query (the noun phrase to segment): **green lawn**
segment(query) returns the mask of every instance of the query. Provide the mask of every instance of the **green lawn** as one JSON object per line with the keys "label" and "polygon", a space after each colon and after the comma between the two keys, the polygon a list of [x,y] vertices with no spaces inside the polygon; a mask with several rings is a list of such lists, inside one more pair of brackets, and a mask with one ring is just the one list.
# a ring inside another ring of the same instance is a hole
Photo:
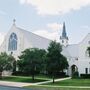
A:
{"label": "green lawn", "polygon": [[36,78],[39,78],[48,80],[52,80],[52,77],[45,75],[37,75]]}
{"label": "green lawn", "polygon": [[[47,80],[52,80],[52,77],[45,75],[36,75],[35,78]],[[31,78],[33,77],[29,76],[17,76],[13,75],[10,77],[17,77],[28,78],[28,77]]]}
{"label": "green lawn", "polygon": [[5,81],[20,82],[22,82],[33,83],[45,81],[47,81],[47,80],[43,78],[44,79],[40,78],[35,78],[34,82],[31,77],[27,77],[15,76],[10,76],[8,77],[4,77],[1,79],[0,80]]}
{"label": "green lawn", "polygon": [[90,88],[75,88],[63,87],[54,87],[42,86],[29,86],[24,88],[29,88],[33,90],[36,90],[34,89],[39,90],[90,90]]}
{"label": "green lawn", "polygon": [[[33,86],[29,86],[25,88],[29,88],[33,90],[35,89],[40,90],[90,90],[90,88],[89,88],[84,88],[89,86],[90,87],[90,83],[90,79],[68,79],[70,80],[66,80],[53,83],[55,84],[51,83],[46,84],[39,86],[41,85]],[[82,88],[80,88],[81,86]],[[73,86],[73,87],[72,88],[72,86]],[[83,86],[84,86],[85,87],[83,87]]]}
{"label": "green lawn", "polygon": [[55,84],[51,83],[46,84],[44,85],[49,85],[62,86],[90,86],[90,79],[68,79],[70,80],[66,80],[53,83]]}

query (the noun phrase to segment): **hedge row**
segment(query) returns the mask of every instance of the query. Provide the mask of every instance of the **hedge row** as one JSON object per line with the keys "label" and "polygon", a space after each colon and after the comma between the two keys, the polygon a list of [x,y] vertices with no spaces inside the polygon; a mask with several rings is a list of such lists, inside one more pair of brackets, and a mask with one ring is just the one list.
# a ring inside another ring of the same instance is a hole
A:
{"label": "hedge row", "polygon": [[80,77],[86,79],[90,79],[90,74],[81,74]]}

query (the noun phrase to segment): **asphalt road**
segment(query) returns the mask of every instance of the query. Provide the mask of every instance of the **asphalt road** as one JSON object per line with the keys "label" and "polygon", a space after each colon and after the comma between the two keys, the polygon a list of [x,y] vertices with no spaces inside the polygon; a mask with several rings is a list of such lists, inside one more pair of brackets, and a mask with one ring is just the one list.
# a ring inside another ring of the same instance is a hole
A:
{"label": "asphalt road", "polygon": [[22,88],[12,87],[4,86],[0,86],[0,90],[31,90],[33,89],[28,89]]}

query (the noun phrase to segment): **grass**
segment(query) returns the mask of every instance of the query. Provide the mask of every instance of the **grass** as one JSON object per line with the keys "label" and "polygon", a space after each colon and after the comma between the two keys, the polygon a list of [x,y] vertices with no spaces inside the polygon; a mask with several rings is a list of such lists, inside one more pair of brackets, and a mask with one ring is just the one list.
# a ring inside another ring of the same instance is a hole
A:
{"label": "grass", "polygon": [[45,81],[48,81],[45,79],[39,78],[35,78],[35,80],[31,80],[33,79],[31,77],[27,77],[15,76],[7,76],[9,77],[4,77],[1,79],[0,80],[5,81],[20,82],[33,83]]}
{"label": "grass", "polygon": [[[52,80],[52,77],[50,77],[46,75],[39,75],[35,76],[35,78],[47,80]],[[33,77],[29,76],[14,76],[14,75],[11,77],[17,77],[28,78],[28,77],[31,78]]]}
{"label": "grass", "polygon": [[40,78],[48,80],[52,80],[52,77],[45,75],[37,75],[36,78]]}
{"label": "grass", "polygon": [[48,83],[44,85],[49,85],[62,86],[90,86],[90,79],[71,79],[67,80],[56,82],[54,84],[52,83]]}
{"label": "grass", "polygon": [[24,88],[29,88],[33,90],[90,90],[90,88],[77,88],[73,87],[75,88],[65,87],[57,87],[45,86],[29,86]]}
{"label": "grass", "polygon": [[[25,88],[31,88],[29,89],[36,90],[34,89],[39,90],[90,90],[90,88],[86,88],[89,87],[90,87],[90,79],[68,79],[70,80],[66,80],[53,83],[55,84],[51,83],[49,83],[42,85],[32,86],[28,86]],[[84,87],[83,88],[83,86],[84,86]]]}
{"label": "grass", "polygon": [[[29,88],[33,90],[36,90],[34,89],[39,90],[90,90],[90,88],[79,88],[79,86],[83,86],[81,87],[86,86],[90,86],[90,79],[70,79],[68,80],[66,80],[53,83],[55,84],[51,83],[48,83],[43,85],[39,85],[35,86],[37,85],[29,86],[28,86],[24,88]],[[33,83],[40,82],[49,80],[52,78],[49,78],[41,76],[36,76],[34,82],[31,77],[27,77],[17,76],[10,76],[8,77],[4,77],[0,80],[5,81],[21,82]],[[68,87],[70,86],[76,86],[74,87]]]}

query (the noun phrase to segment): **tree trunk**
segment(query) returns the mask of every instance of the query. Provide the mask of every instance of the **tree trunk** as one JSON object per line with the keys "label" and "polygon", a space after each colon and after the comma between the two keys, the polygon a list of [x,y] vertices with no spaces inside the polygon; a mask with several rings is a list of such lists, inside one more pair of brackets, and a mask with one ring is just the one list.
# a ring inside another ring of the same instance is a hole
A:
{"label": "tree trunk", "polygon": [[55,73],[53,71],[53,83],[56,81],[54,80],[55,78]]}
{"label": "tree trunk", "polygon": [[32,80],[34,81],[34,73],[32,76]]}
{"label": "tree trunk", "polygon": [[15,60],[13,63],[13,72],[17,72],[16,71],[17,64]]}
{"label": "tree trunk", "polygon": [[0,79],[2,79],[2,72],[0,72]]}
{"label": "tree trunk", "polygon": [[53,84],[55,82],[54,79],[55,79],[53,75]]}

